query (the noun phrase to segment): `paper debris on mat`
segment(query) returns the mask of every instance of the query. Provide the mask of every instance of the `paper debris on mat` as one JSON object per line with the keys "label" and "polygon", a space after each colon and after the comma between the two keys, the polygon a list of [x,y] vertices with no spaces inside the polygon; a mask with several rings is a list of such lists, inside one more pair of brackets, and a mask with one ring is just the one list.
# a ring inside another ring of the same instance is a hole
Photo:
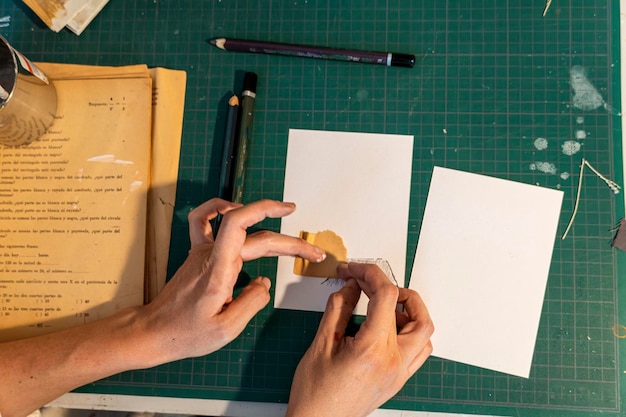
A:
{"label": "paper debris on mat", "polygon": [[73,31],[76,35],[80,35],[83,31],[89,24],[108,2],[110,0],[91,0],[77,13],[67,25],[68,28]]}
{"label": "paper debris on mat", "polygon": [[617,230],[612,242],[612,247],[619,249],[626,252],[626,221],[623,217],[619,223]]}
{"label": "paper debris on mat", "polygon": [[102,9],[107,4],[109,0],[23,0],[24,3],[51,29],[57,33],[66,26],[76,34],[80,35],[85,28]]}

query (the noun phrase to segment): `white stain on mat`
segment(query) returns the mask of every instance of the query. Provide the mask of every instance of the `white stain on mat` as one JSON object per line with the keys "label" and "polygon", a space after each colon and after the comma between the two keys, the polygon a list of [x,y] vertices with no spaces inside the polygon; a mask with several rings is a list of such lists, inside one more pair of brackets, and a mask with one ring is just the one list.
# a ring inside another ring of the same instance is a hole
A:
{"label": "white stain on mat", "polygon": [[548,143],[547,139],[539,137],[534,141],[534,145],[537,150],[544,150],[548,147]]}
{"label": "white stain on mat", "polygon": [[575,136],[577,140],[582,140],[586,139],[587,134],[586,131],[582,130],[578,130],[575,132]]}
{"label": "white stain on mat", "polygon": [[580,151],[582,145],[578,142],[576,141],[571,140],[564,142],[562,145],[562,152],[566,155],[570,156],[575,154]]}
{"label": "white stain on mat", "polygon": [[356,96],[356,100],[360,102],[365,100],[369,97],[369,93],[367,90],[361,89],[357,91]]}
{"label": "white stain on mat", "polygon": [[573,91],[574,91],[573,102],[574,107],[584,111],[591,111],[603,106],[608,112],[613,112],[612,108],[605,101],[595,86],[587,78],[585,69],[581,66],[575,66],[570,69],[570,84]]}
{"label": "white stain on mat", "polygon": [[563,180],[567,180],[570,176],[571,175],[567,172],[564,172],[560,174],[560,178]]}
{"label": "white stain on mat", "polygon": [[584,118],[583,116],[580,116],[576,117],[576,123],[579,124],[583,124],[584,122]]}
{"label": "white stain on mat", "polygon": [[552,174],[556,174],[557,170],[555,165],[551,163],[547,162],[537,162],[529,164],[530,169],[534,171],[536,170],[540,171],[544,173]]}
{"label": "white stain on mat", "polygon": [[188,222],[188,216],[191,211],[195,208],[195,205],[194,205],[187,204],[174,211],[174,214],[178,220],[184,224],[184,223]]}

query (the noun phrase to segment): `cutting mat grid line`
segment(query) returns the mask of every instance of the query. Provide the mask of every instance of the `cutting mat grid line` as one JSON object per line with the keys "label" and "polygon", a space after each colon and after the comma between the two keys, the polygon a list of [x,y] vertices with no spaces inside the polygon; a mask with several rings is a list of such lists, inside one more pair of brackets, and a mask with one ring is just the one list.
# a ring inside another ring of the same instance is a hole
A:
{"label": "cutting mat grid line", "polygon": [[[144,63],[186,70],[188,76],[178,192],[169,273],[183,262],[188,247],[186,217],[188,210],[216,193],[226,96],[238,89],[244,71],[257,71],[259,83],[253,138],[250,148],[245,200],[281,199],[289,128],[357,131],[415,135],[406,271],[411,269],[433,166],[439,165],[562,190],[564,198],[558,234],[563,232],[573,208],[582,155],[609,178],[622,173],[615,161],[613,142],[620,135],[616,116],[602,108],[584,112],[574,107],[569,72],[577,65],[615,113],[620,110],[615,67],[620,62],[612,36],[619,18],[618,1],[553,3],[547,17],[540,17],[545,2],[462,0],[424,3],[396,0],[377,0],[360,6],[348,1],[207,2],[198,0],[173,2],[110,2],[79,38],[65,30],[57,35],[43,28],[26,9],[11,2],[0,3],[0,16],[11,16],[10,26],[0,28],[0,33],[33,60],[109,65]],[[522,379],[432,357],[387,406],[417,410],[500,413],[542,417],[555,412],[589,414],[598,409],[610,416],[624,411],[620,399],[621,358],[625,356],[611,329],[618,317],[617,285],[616,258],[608,244],[616,218],[616,198],[600,180],[586,170],[578,217],[567,239],[556,241],[530,379]],[[265,307],[236,340],[212,355],[113,376],[78,391],[286,402],[294,369],[314,336],[321,314],[287,311]],[[412,70],[290,58],[220,52],[203,41],[215,35],[342,47],[417,53],[421,62]],[[245,269],[251,276],[276,274],[275,258],[246,263]],[[263,221],[262,226],[278,231],[279,219]],[[581,149],[571,155],[566,152],[579,144]]]}

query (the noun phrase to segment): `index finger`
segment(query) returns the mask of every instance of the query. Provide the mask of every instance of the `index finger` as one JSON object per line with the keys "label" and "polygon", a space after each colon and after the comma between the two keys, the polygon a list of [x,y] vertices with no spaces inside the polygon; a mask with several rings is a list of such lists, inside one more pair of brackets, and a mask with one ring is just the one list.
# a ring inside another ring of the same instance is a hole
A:
{"label": "index finger", "polygon": [[356,279],[357,283],[369,298],[366,320],[360,328],[366,332],[360,336],[366,336],[370,331],[373,337],[378,338],[381,333],[385,333],[390,337],[395,337],[396,333],[396,315],[395,311],[398,299],[398,288],[392,284],[384,273],[380,268],[372,264],[350,263],[341,265],[337,268],[340,277],[346,279],[351,277]]}
{"label": "index finger", "polygon": [[423,362],[432,350],[430,339],[434,331],[434,326],[426,306],[418,293],[410,289],[403,289],[399,292],[398,302],[404,305],[408,322],[405,322],[400,331],[397,338],[399,347],[404,354],[403,356],[411,366],[408,367],[417,369]]}
{"label": "index finger", "polygon": [[405,323],[400,330],[399,335],[411,334],[428,338],[431,336],[434,331],[434,326],[426,305],[418,293],[410,289],[401,288],[399,293],[398,302],[405,306],[405,313],[408,318],[408,322]]}
{"label": "index finger", "polygon": [[218,216],[218,214],[224,214],[230,210],[241,206],[241,205],[217,198],[213,198],[205,202],[194,209],[188,214],[189,232],[191,244],[192,247],[199,244],[208,243],[213,241],[213,235],[210,221]]}
{"label": "index finger", "polygon": [[[269,200],[261,200],[241,207],[230,210],[224,215],[211,257],[211,262],[217,270],[225,272],[225,276],[236,277],[241,267],[242,262],[242,249],[246,240],[246,229],[268,217],[273,218],[282,217],[291,213],[295,210],[295,204]],[[225,283],[230,286],[234,285],[234,282]]]}

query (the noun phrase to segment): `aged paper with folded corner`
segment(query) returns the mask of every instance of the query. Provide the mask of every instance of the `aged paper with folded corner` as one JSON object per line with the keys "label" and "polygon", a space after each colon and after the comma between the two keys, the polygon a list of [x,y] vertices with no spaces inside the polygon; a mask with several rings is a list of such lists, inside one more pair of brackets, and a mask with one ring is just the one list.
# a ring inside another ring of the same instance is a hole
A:
{"label": "aged paper with folded corner", "polygon": [[[153,141],[162,151],[168,142],[172,144],[172,152],[162,152],[170,159],[177,159],[181,129],[169,126],[169,134],[153,135],[151,129],[164,123],[152,121],[153,93],[151,75],[146,66],[107,67],[68,66],[40,63],[40,67],[54,83],[59,97],[58,113],[52,126],[40,140],[22,148],[0,148],[2,171],[0,178],[0,321],[0,341],[38,335],[95,320],[144,301],[145,280],[157,282],[157,275],[165,277],[166,267],[145,261],[147,250],[167,256],[171,218],[167,221],[166,211],[155,209],[149,212],[159,215],[152,232],[146,230],[148,192],[152,176],[163,187],[157,195],[172,208],[175,196],[176,173],[170,174],[177,162],[166,161],[165,156],[152,158]],[[169,73],[163,78],[158,70],[156,76],[184,88],[184,76]],[[155,245],[146,245],[146,237],[157,236]],[[145,271],[152,271],[153,278],[144,277]],[[174,119],[178,119],[182,109],[176,109]],[[76,70],[79,79],[72,79],[72,70]],[[166,168],[163,173],[149,172]]]}
{"label": "aged paper with folded corner", "polygon": [[87,0],[81,10],[79,10],[67,24],[66,26],[77,35],[80,35],[102,9],[107,4],[109,0]]}
{"label": "aged paper with folded corner", "polygon": [[57,33],[66,26],[73,31],[76,35],[80,35],[85,28],[102,9],[107,4],[108,0],[23,0],[24,3],[51,29]]}
{"label": "aged paper with folded corner", "polygon": [[342,238],[332,231],[327,230],[316,233],[301,231],[299,237],[303,239],[307,242],[319,247],[324,250],[326,254],[326,258],[323,262],[317,263],[298,257],[294,258],[294,274],[304,276],[326,278],[338,278],[337,270],[338,264],[347,262],[347,250],[343,242]]}
{"label": "aged paper with folded corner", "polygon": [[71,21],[74,16],[84,7],[86,0],[23,0],[24,3],[51,29],[55,32],[59,32],[67,23]]}

